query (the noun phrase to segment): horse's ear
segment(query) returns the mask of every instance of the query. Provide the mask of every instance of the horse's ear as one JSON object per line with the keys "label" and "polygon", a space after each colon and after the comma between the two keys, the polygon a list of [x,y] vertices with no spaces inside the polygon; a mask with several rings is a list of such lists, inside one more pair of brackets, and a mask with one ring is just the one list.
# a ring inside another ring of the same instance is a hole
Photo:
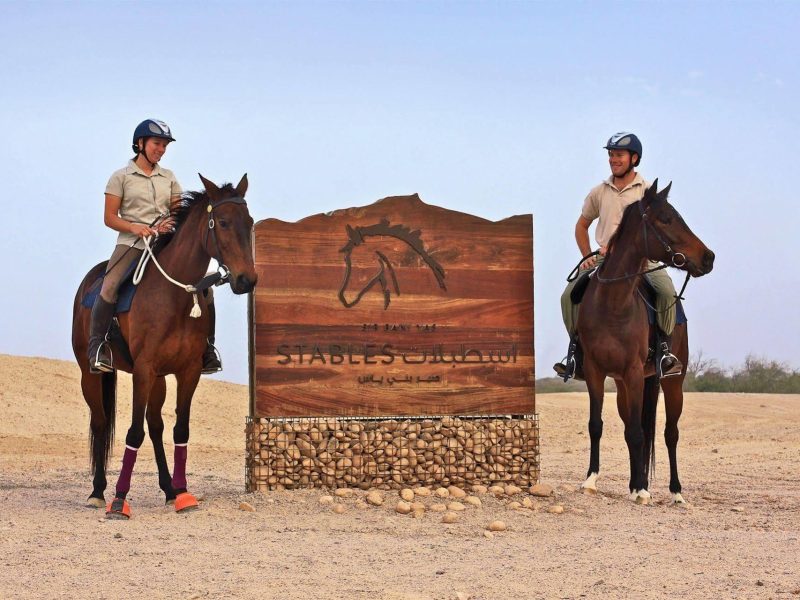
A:
{"label": "horse's ear", "polygon": [[199,178],[203,184],[205,189],[208,194],[212,199],[216,199],[219,197],[220,193],[218,186],[209,180],[202,176],[202,174],[198,173]]}
{"label": "horse's ear", "polygon": [[657,190],[658,182],[657,177],[652,183],[645,191],[643,196],[642,201],[644,205],[648,205],[654,201],[658,198]]}
{"label": "horse's ear", "polygon": [[658,196],[660,200],[666,201],[670,190],[671,188],[672,182],[670,182],[663,190],[658,193]]}
{"label": "horse's ear", "polygon": [[248,186],[247,174],[245,173],[240,181],[237,185],[235,191],[237,196],[243,199],[247,190]]}

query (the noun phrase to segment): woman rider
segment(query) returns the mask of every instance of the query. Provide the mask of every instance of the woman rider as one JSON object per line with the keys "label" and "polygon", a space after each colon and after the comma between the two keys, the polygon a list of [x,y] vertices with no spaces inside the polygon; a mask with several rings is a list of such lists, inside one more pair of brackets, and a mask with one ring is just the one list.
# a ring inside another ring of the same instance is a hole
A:
{"label": "woman rider", "polygon": [[[160,166],[159,162],[173,138],[169,126],[161,120],[147,119],[139,124],[134,131],[132,146],[135,155],[125,167],[114,172],[107,183],[105,194],[104,223],[119,234],[116,247],[109,260],[100,293],[92,309],[89,336],[88,354],[90,371],[96,373],[113,371],[112,355],[107,343],[107,336],[114,314],[120,285],[130,266],[140,258],[144,247],[143,238],[156,234],[156,230],[152,225],[160,216],[169,216],[171,203],[179,200],[182,190],[173,172]],[[215,313],[210,292],[207,299],[210,319],[210,332],[204,358],[203,373],[215,373],[223,368],[214,345]]]}

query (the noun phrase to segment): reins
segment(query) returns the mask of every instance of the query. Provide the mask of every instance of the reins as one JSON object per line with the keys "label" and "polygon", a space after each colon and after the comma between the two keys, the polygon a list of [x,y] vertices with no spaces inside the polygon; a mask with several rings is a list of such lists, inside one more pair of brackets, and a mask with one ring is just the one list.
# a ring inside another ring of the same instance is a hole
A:
{"label": "reins", "polygon": [[[134,285],[138,285],[142,278],[148,262],[152,260],[166,280],[192,294],[193,300],[193,305],[189,315],[192,318],[199,318],[202,313],[199,303],[197,294],[213,285],[222,285],[229,279],[230,271],[223,261],[221,250],[214,230],[216,224],[213,211],[216,207],[229,203],[246,205],[244,198],[238,197],[222,199],[214,204],[210,199],[206,210],[209,216],[208,225],[204,232],[203,245],[204,249],[214,258],[218,265],[217,272],[205,276],[194,285],[181,283],[168,275],[157,260],[150,244],[151,235],[143,238],[145,248],[134,272],[133,281]],[[217,252],[213,254],[207,248],[209,230],[211,232]],[[157,219],[152,223],[154,224],[159,220]]]}

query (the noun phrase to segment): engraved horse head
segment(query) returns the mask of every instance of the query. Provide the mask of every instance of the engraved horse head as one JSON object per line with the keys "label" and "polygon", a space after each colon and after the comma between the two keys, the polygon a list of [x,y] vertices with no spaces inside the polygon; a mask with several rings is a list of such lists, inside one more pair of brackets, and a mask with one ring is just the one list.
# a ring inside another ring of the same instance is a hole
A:
{"label": "engraved horse head", "polygon": [[[376,285],[380,285],[384,298],[384,310],[389,307],[391,295],[389,279],[396,295],[400,295],[398,280],[393,266],[386,254],[377,248],[377,243],[369,243],[370,238],[388,237],[401,241],[408,245],[431,270],[440,288],[446,291],[444,269],[427,251],[421,238],[421,231],[411,229],[401,224],[393,225],[385,218],[378,223],[368,226],[346,226],[348,241],[340,250],[344,255],[345,273],[338,294],[339,299],[346,308],[350,308],[357,304],[365,294]],[[346,294],[352,271],[352,253],[358,248],[367,249],[374,258],[377,270],[366,282],[356,294],[352,301],[347,301]]]}

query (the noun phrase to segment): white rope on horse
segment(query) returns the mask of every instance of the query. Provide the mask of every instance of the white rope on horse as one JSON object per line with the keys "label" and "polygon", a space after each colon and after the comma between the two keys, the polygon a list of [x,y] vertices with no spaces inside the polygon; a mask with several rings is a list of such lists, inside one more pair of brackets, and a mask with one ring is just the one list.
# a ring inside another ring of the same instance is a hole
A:
{"label": "white rope on horse", "polygon": [[170,282],[177,286],[182,288],[187,292],[193,294],[193,305],[189,316],[192,318],[199,318],[202,313],[198,300],[197,291],[194,285],[184,284],[174,279],[167,274],[158,262],[150,246],[150,238],[153,236],[147,236],[142,239],[145,247],[134,272],[133,279],[134,285],[138,285],[142,278],[148,262],[152,259],[153,262],[164,277]]}

